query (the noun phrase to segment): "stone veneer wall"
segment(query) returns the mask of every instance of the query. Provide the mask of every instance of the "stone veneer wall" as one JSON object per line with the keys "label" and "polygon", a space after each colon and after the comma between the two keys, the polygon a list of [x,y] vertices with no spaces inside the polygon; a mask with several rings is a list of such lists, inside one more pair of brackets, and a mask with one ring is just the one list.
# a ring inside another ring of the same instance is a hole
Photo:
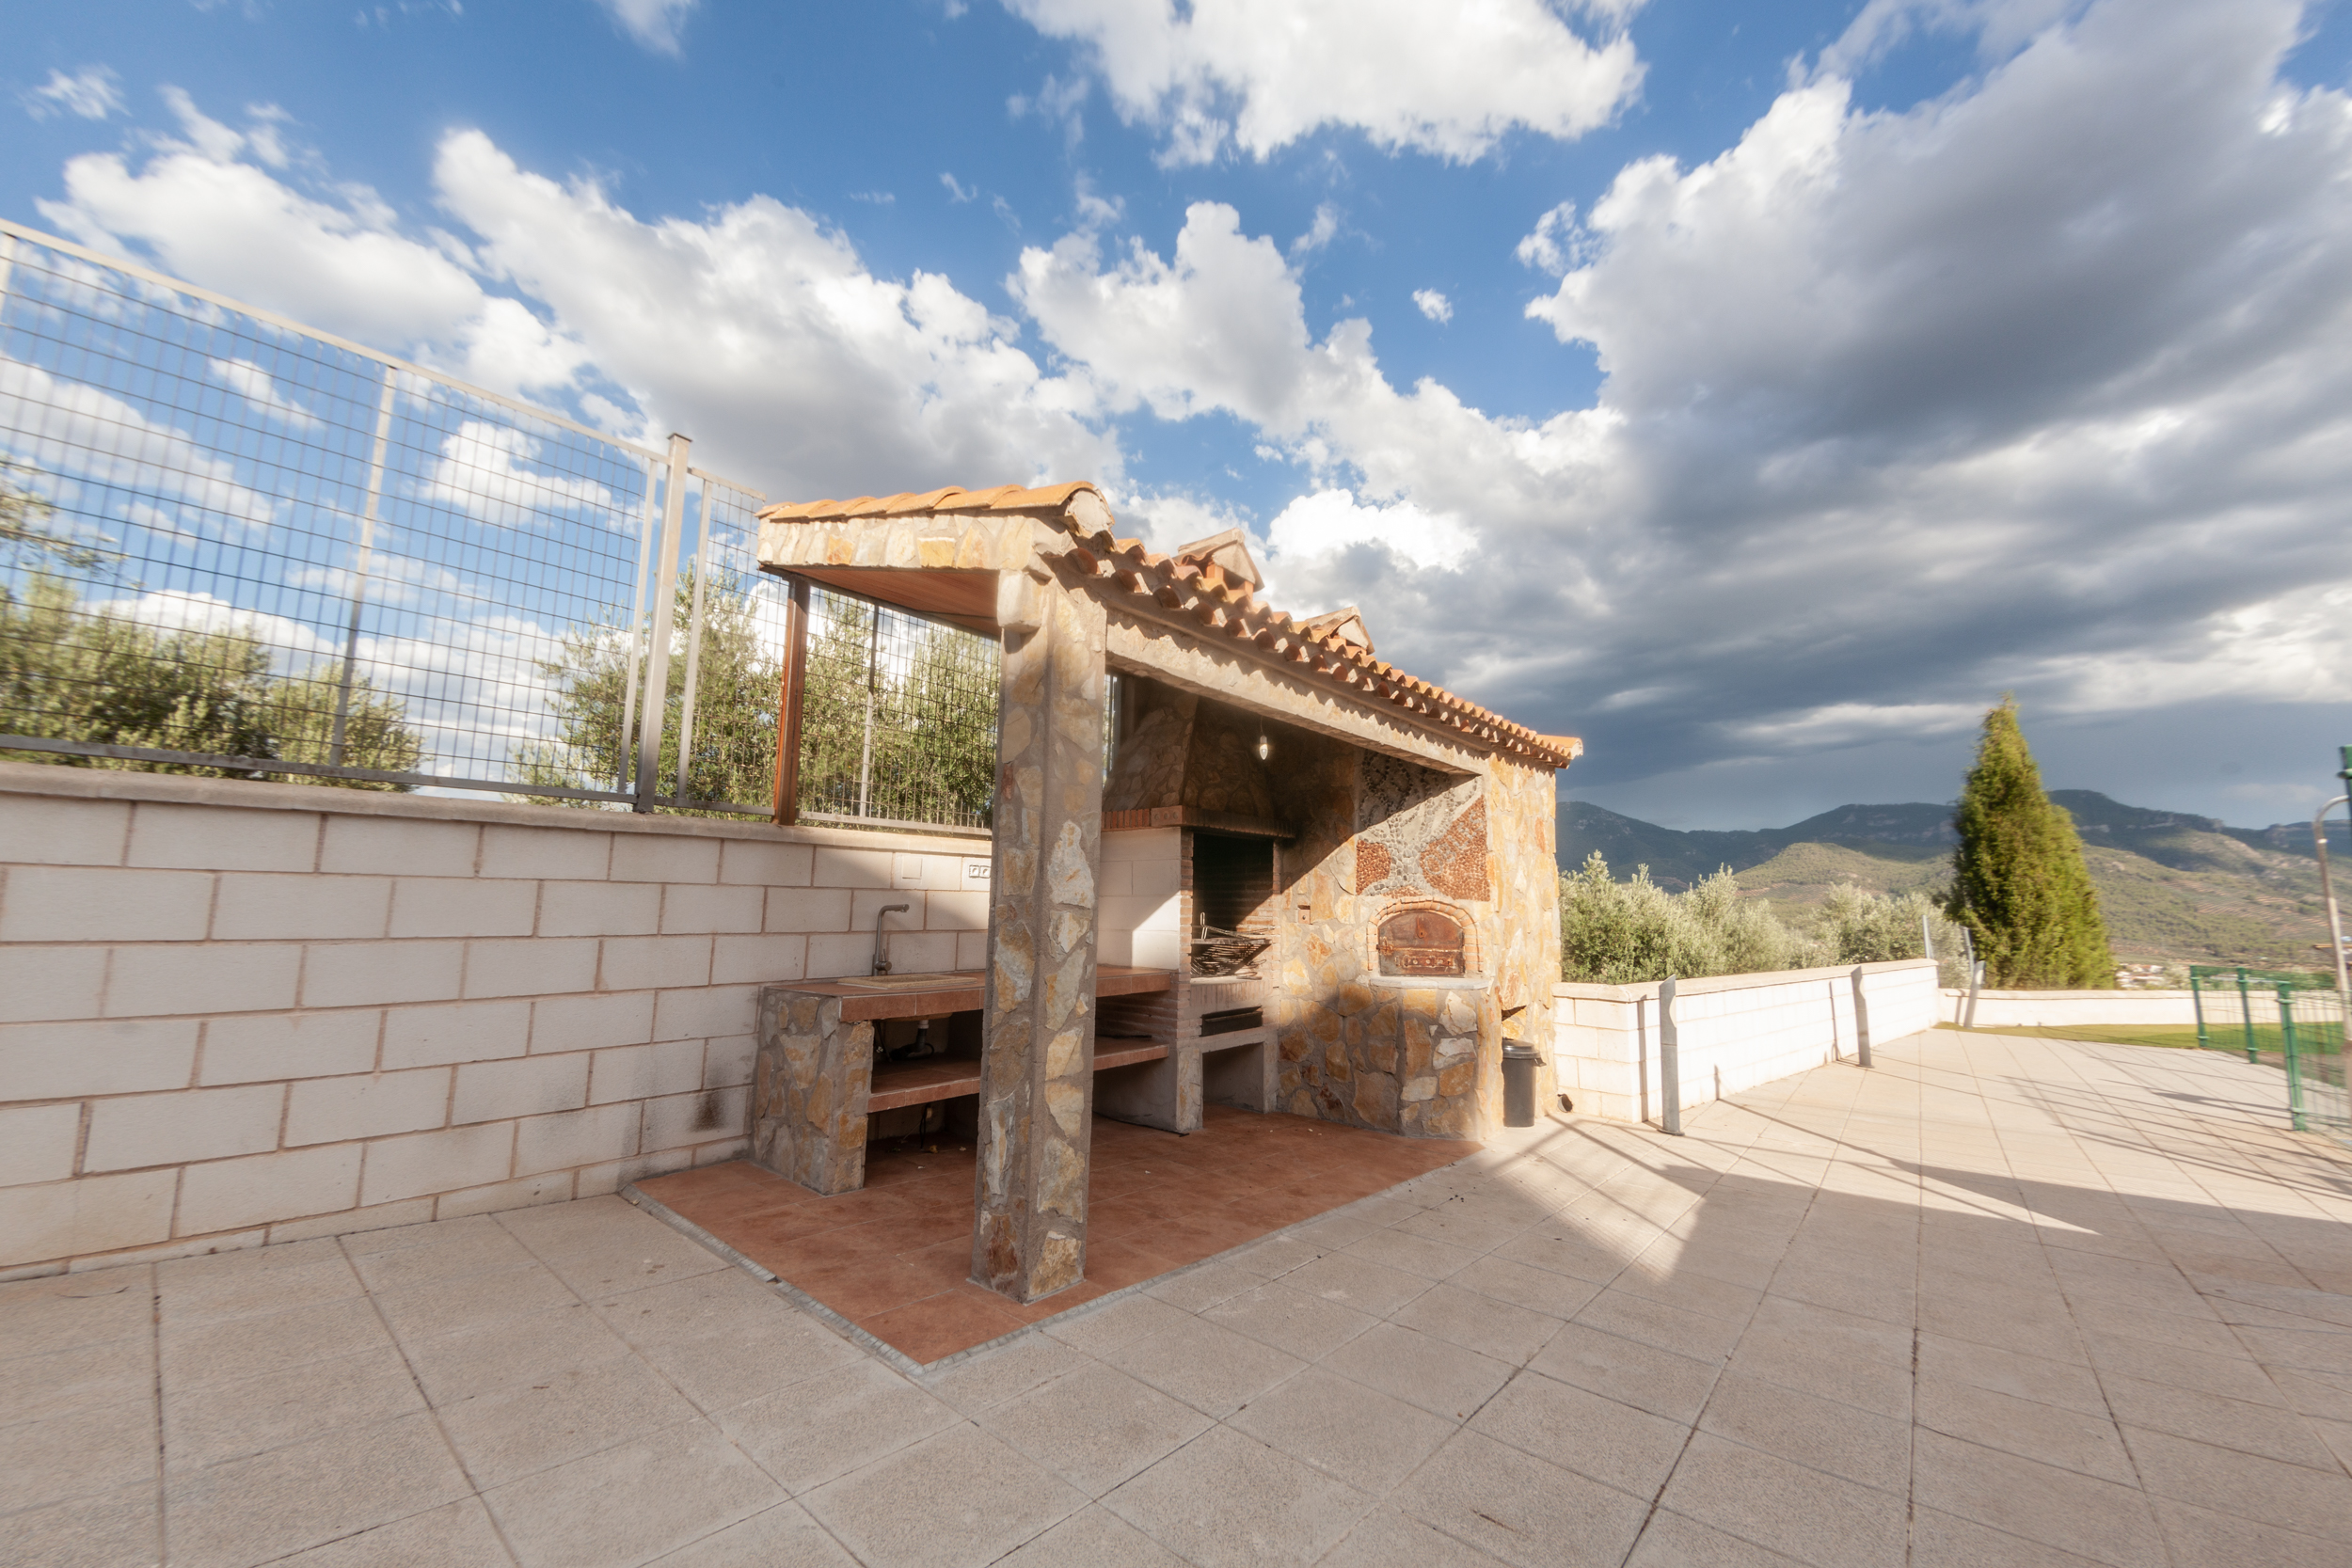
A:
{"label": "stone veneer wall", "polygon": [[[1685,1109],[1836,1060],[1853,1060],[1857,1044],[1851,968],[1822,968],[1681,981],[1676,1001],[1681,1100]],[[1554,1049],[1562,1088],[1571,1095],[1577,1112],[1631,1121],[1658,1119],[1662,1110],[1659,1053],[1658,984],[1613,986],[1561,982],[1554,985]],[[1880,1046],[1936,1024],[1940,996],[1934,961],[1913,959],[1863,966],[1871,1038]]]}
{"label": "stone veneer wall", "polygon": [[[1502,1008],[1526,1005],[1516,1025],[1531,1042],[1549,1037],[1551,981],[1558,972],[1557,875],[1553,861],[1554,775],[1498,758],[1485,781],[1446,776],[1316,737],[1295,736],[1278,779],[1277,813],[1301,830],[1282,849],[1273,963],[1281,984],[1272,1007],[1279,1055],[1279,1104],[1293,1113],[1417,1135],[1481,1137],[1501,1120]],[[1395,904],[1435,900],[1468,917],[1483,985],[1417,985],[1375,974],[1373,927]],[[1550,1093],[1549,1059],[1542,1089]]]}
{"label": "stone veneer wall", "polygon": [[757,989],[765,982],[869,970],[875,911],[899,901],[890,956],[901,972],[982,966],[988,897],[965,865],[991,854],[987,839],[850,832],[19,764],[0,766],[0,1277],[323,1235],[609,1192],[640,1176],[743,1152]]}

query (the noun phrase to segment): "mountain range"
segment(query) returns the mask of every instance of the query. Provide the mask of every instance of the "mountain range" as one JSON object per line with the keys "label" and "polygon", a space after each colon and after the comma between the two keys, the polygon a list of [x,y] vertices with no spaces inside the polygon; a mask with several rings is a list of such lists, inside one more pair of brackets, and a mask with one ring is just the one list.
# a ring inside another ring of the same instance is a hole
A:
{"label": "mountain range", "polygon": [[[2074,817],[2118,957],[2126,961],[2256,963],[2304,966],[2325,951],[2326,925],[2308,824],[2240,830],[2211,817],[2130,806],[2089,790],[2054,790],[2049,797]],[[1579,801],[1566,801],[1558,815],[1558,852],[1562,869],[1575,869],[1597,850],[1620,881],[1645,864],[1659,884],[1678,891],[1723,867],[1731,870],[1747,895],[1771,899],[1792,923],[1803,926],[1830,889],[1846,880],[1873,893],[1937,892],[1949,884],[1953,806],[1922,802],[1844,805],[1780,830],[1721,831],[1668,829]]]}

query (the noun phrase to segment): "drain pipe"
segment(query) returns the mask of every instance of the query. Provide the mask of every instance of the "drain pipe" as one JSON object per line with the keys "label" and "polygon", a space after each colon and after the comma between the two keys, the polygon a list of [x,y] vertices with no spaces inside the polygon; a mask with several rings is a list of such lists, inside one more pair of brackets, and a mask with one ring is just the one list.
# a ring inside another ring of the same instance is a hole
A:
{"label": "drain pipe", "polygon": [[897,903],[882,907],[877,912],[875,927],[875,942],[872,974],[884,975],[890,974],[890,965],[886,956],[885,940],[882,926],[883,917],[892,912],[905,912],[911,908],[907,903]]}

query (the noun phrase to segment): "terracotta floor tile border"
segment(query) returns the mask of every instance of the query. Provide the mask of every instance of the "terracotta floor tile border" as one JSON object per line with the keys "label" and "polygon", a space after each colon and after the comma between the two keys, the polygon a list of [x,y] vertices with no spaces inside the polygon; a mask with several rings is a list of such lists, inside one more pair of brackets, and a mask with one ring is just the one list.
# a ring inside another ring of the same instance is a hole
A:
{"label": "terracotta floor tile border", "polygon": [[1040,1330],[1044,1324],[1096,1312],[1144,1291],[1149,1285],[1190,1271],[1215,1265],[1243,1249],[1279,1239],[1323,1220],[1343,1214],[1357,1204],[1383,1196],[1390,1187],[1456,1165],[1472,1156],[1467,1153],[1461,1159],[1406,1176],[1381,1188],[1284,1227],[1256,1235],[1218,1252],[1182,1263],[1064,1307],[1065,1298],[1098,1282],[1091,1279],[1027,1308],[1003,1302],[1006,1312],[1036,1311],[1039,1315],[1001,1335],[927,1363],[919,1361],[681,1215],[634,1183],[621,1190],[620,1196],[764,1282],[773,1291],[899,1371],[913,1375],[936,1374],[992,1351],[1018,1336]]}

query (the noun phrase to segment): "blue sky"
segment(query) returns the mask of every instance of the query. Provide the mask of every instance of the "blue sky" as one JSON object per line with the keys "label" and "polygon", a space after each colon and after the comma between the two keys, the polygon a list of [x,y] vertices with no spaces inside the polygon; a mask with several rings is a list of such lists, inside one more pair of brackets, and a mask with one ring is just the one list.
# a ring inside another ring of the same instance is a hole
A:
{"label": "blue sky", "polygon": [[1384,656],[1590,748],[1565,793],[1681,826],[1777,824],[1843,801],[1950,797],[1985,705],[2015,689],[2051,783],[2260,824],[2308,812],[2352,725],[2352,561],[2340,522],[2352,457],[2352,143],[2347,8],[2262,0],[1899,0],[1772,7],[1508,0],[1451,11],[1406,4],[882,0],[854,8],[615,0],[521,7],[163,4],[15,8],[0,212],[633,435],[693,434],[699,460],[785,498],[1091,476],[1156,546],[1246,525],[1287,609],[1360,603]]}

